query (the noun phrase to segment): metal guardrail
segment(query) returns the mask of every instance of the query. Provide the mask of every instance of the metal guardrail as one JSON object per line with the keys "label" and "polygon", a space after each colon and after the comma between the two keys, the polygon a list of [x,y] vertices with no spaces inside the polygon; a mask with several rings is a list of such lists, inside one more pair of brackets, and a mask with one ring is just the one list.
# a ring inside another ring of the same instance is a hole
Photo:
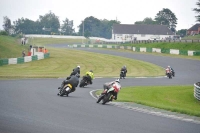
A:
{"label": "metal guardrail", "polygon": [[200,82],[196,83],[194,85],[194,97],[199,100],[200,100]]}

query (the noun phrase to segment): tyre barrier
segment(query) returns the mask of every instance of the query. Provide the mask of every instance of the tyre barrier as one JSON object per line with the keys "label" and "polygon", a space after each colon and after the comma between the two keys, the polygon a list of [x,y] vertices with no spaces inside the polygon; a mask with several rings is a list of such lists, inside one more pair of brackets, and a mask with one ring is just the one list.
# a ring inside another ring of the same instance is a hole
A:
{"label": "tyre barrier", "polygon": [[194,84],[194,97],[199,100],[200,100],[200,82],[198,82]]}

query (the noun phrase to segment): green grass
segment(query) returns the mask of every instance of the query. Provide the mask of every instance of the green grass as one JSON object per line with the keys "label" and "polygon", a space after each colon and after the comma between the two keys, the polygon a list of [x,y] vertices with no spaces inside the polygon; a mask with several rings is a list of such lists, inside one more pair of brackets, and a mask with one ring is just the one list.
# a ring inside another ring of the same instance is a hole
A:
{"label": "green grass", "polygon": [[26,52],[28,52],[29,45],[21,45],[21,44],[20,40],[12,37],[0,35],[0,58],[11,58],[22,57],[22,51],[25,49]]}
{"label": "green grass", "polygon": [[[200,117],[200,101],[194,98],[194,91],[193,93],[194,86],[150,86],[146,87],[142,86],[138,86],[134,87],[126,87],[122,88],[118,95],[118,100],[116,101],[123,102],[132,102],[157,108],[168,110],[173,112],[177,112],[181,113]],[[97,94],[98,94],[102,91],[98,91]]]}
{"label": "green grass", "polygon": [[196,35],[194,36],[187,36],[181,39],[184,40],[200,40],[200,35]]}
{"label": "green grass", "polygon": [[94,75],[97,77],[119,77],[120,69],[123,65],[126,65],[128,69],[128,73],[127,76],[131,77],[140,76],[160,76],[164,75],[164,69],[160,67],[153,64],[137,60],[128,59],[128,58],[119,57],[108,55],[82,51],[70,49],[64,49],[48,48],[51,57],[43,60],[34,61],[27,63],[12,65],[7,65],[1,66],[0,73],[0,78],[12,78],[10,77],[17,78],[52,78],[65,77],[71,73],[72,69],[78,65],[82,66],[81,67],[81,75],[82,75],[87,71],[91,69],[94,71]]}

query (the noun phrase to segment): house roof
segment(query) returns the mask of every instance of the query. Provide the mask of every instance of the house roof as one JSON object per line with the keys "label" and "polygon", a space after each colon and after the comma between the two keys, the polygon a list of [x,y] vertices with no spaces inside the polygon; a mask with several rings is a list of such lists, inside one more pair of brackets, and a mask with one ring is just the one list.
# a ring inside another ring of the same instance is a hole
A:
{"label": "house roof", "polygon": [[113,34],[147,34],[162,35],[174,35],[174,33],[165,25],[148,25],[132,24],[133,25],[129,24],[114,24],[113,27]]}
{"label": "house roof", "polygon": [[198,23],[192,26],[192,27],[187,30],[189,31],[198,31],[198,27],[200,27],[200,23]]}

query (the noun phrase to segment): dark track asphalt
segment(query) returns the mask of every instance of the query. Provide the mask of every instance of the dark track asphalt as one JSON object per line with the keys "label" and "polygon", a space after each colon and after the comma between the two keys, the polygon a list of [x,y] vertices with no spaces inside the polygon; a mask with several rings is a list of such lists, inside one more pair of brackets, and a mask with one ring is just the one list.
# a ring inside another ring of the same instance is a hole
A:
{"label": "dark track asphalt", "polygon": [[[200,124],[167,118],[125,109],[108,104],[106,105],[96,104],[96,100],[88,93],[92,90],[100,89],[103,83],[115,79],[106,79],[95,79],[94,84],[84,88],[80,88],[78,87],[76,92],[69,95],[69,97],[60,97],[56,95],[58,91],[55,89],[59,86],[63,79],[36,79],[14,80],[0,80],[0,133],[65,133],[101,133],[105,132],[116,133],[180,133],[200,133]],[[165,67],[170,63],[176,71],[176,77],[172,79],[160,78],[134,78],[132,79],[128,78],[122,81],[121,82],[122,86],[161,85],[192,85],[200,80],[200,70],[199,72],[200,61],[184,59],[150,55],[137,53],[114,52],[114,51],[95,49],[80,49],[83,50],[116,55],[151,62],[160,66]]]}

